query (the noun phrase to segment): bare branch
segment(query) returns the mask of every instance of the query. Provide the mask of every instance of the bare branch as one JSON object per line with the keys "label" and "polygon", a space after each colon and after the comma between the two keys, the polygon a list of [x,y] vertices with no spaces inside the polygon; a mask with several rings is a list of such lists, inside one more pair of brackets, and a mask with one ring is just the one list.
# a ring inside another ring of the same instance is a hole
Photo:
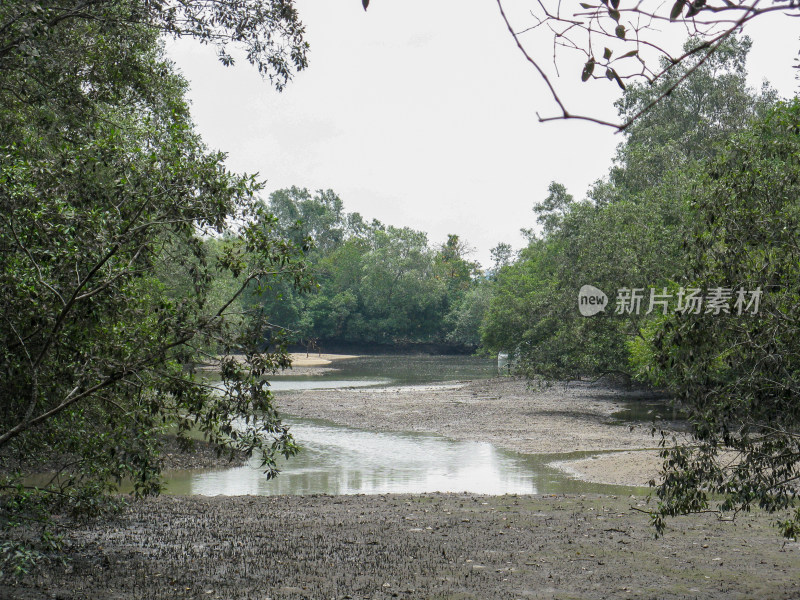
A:
{"label": "bare branch", "polygon": [[558,105],[562,112],[562,116],[543,118],[537,113],[537,117],[540,122],[545,122],[555,120],[560,120],[573,119],[584,120],[612,127],[618,128],[618,125],[602,120],[591,117],[578,115],[573,115],[569,113],[556,91],[547,75],[539,65],[527,52],[523,46],[507,18],[502,5],[502,0],[496,0],[504,21],[508,29],[515,41],[517,46],[527,60],[538,72],[550,91],[553,98]]}
{"label": "bare branch", "polygon": [[[772,6],[762,6],[760,0],[738,2],[725,0],[725,4],[705,5],[701,1],[687,2],[677,11],[672,3],[650,6],[643,0],[632,6],[624,7],[601,2],[594,6],[582,4],[583,8],[570,15],[563,14],[560,0],[554,5],[546,0],[537,0],[531,15],[535,22],[531,26],[514,29],[507,18],[500,0],[498,2],[502,17],[517,46],[545,83],[560,110],[560,115],[542,118],[537,114],[540,122],[573,119],[585,120],[623,131],[661,102],[680,86],[717,51],[725,40],[743,29],[746,24],[754,19],[773,12],[781,12],[790,16],[800,16],[800,7],[796,3],[775,1]],[[590,116],[571,113],[543,67],[522,45],[520,35],[549,30],[553,45],[553,62],[555,73],[559,72],[558,49],[581,54],[586,62],[584,80],[612,79],[624,88],[622,80],[639,80],[651,84],[662,80],[678,66],[695,57],[690,67],[667,86],[661,94],[624,122],[616,123]],[[702,42],[676,56],[654,40],[658,24],[684,28],[687,34]],[[633,68],[620,61],[629,58],[635,60],[638,67]],[[630,50],[614,53],[614,44]],[[605,74],[598,75],[595,66],[605,68]],[[649,63],[663,61],[655,68]],[[645,49],[649,52],[646,57],[640,53]]]}

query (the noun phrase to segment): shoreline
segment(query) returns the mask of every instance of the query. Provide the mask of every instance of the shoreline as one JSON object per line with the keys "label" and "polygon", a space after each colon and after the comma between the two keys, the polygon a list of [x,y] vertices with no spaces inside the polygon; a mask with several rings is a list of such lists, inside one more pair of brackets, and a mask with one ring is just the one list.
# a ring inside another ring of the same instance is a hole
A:
{"label": "shoreline", "polygon": [[[789,599],[799,597],[800,544],[780,538],[774,516],[755,510],[730,522],[705,514],[669,519],[664,537],[656,540],[649,520],[647,498],[635,495],[555,494],[490,496],[467,493],[271,496],[163,496],[133,502],[118,514],[83,523],[63,522],[70,528],[63,555],[69,562],[48,561],[17,582],[0,581],[0,596],[24,600],[109,598],[115,600],[166,599],[252,600],[346,599],[377,600],[430,598],[474,600],[639,598],[729,600],[753,598]],[[553,455],[556,466],[582,477],[640,478],[651,426],[622,424],[612,415],[638,394],[601,386],[556,386],[532,391],[523,381],[503,378],[435,385],[276,392],[277,406],[347,425],[379,430],[428,431],[456,439],[481,439],[508,449]],[[577,449],[618,452],[559,462],[555,455]]]}
{"label": "shoreline", "polygon": [[[327,367],[338,361],[351,359],[361,357],[358,355],[350,355],[315,352],[306,353],[300,352],[290,353],[292,367],[288,370],[283,372],[283,374],[300,374],[295,371],[299,368],[316,367]],[[310,372],[316,369],[308,369]]]}
{"label": "shoreline", "polygon": [[[349,355],[314,352],[307,353],[303,352],[294,352],[288,354],[292,365],[284,371],[281,371],[270,376],[270,377],[279,377],[289,375],[299,375],[320,374],[336,369],[330,365],[337,361],[355,358],[359,358],[361,355]],[[217,361],[199,365],[195,368],[199,371],[219,371],[219,357],[217,357]],[[239,363],[244,362],[244,355],[238,354],[230,356]]]}
{"label": "shoreline", "polygon": [[[281,413],[302,418],[318,418],[340,425],[375,431],[434,433],[454,440],[488,442],[501,449],[528,455],[561,455],[579,452],[585,455],[574,459],[555,457],[548,465],[578,479],[593,483],[647,488],[650,481],[658,481],[661,462],[657,438],[652,436],[653,422],[623,420],[613,415],[627,407],[626,403],[651,399],[652,393],[642,390],[627,390],[612,385],[581,382],[534,387],[525,379],[510,377],[495,378],[444,382],[433,384],[289,391],[275,391],[275,406]],[[320,375],[338,370],[335,363],[359,357],[355,355],[295,352],[291,354],[293,367],[273,376],[276,382],[283,377]],[[224,460],[213,460],[202,454],[194,465],[190,455],[177,457],[178,469],[235,466]],[[677,422],[659,421],[655,425],[671,434],[683,435]]]}
{"label": "shoreline", "polygon": [[[622,390],[609,386],[577,383],[533,389],[524,380],[513,378],[494,378],[434,385],[290,391],[275,392],[277,405],[280,411],[297,417],[320,418],[342,425],[377,431],[413,431],[439,434],[455,440],[488,442],[500,448],[524,454],[566,454],[574,452],[615,452],[565,461],[556,459],[551,465],[576,477],[590,482],[643,487],[658,475],[659,460],[656,439],[651,434],[652,422],[618,421],[613,415],[624,408],[626,402],[649,397],[647,392]],[[656,424],[671,431],[673,424],[661,421]]]}

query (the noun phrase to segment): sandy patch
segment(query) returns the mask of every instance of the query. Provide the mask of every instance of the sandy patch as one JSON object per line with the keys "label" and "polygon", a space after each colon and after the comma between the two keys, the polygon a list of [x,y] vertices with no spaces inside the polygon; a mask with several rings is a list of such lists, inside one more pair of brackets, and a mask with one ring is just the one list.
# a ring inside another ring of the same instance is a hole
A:
{"label": "sandy patch", "polygon": [[347,359],[358,358],[358,355],[350,355],[323,353],[315,353],[291,353],[290,355],[293,367],[305,367],[326,366],[337,360],[343,360]]}
{"label": "sandy patch", "polygon": [[[325,368],[339,360],[358,358],[358,355],[351,355],[324,353],[290,353],[292,368],[285,370],[271,376],[292,375],[321,374],[333,370],[332,368]],[[219,371],[219,362],[200,365],[195,368],[200,371]],[[233,355],[230,357],[241,363],[245,360],[244,355]],[[219,356],[216,360],[220,360]]]}

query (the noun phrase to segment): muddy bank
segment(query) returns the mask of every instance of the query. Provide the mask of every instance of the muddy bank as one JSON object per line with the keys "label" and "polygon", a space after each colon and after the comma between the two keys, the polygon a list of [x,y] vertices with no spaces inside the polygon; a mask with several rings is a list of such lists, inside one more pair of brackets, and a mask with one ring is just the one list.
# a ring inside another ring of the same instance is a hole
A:
{"label": "muddy bank", "polygon": [[654,541],[647,516],[630,508],[644,508],[642,499],[588,496],[571,497],[436,495],[269,497],[164,497],[137,504],[114,520],[81,527],[70,536],[69,567],[51,565],[16,588],[0,587],[0,597],[24,600],[110,598],[118,600],[192,598],[224,599],[435,598],[483,599],[536,598],[720,598],[797,598],[800,594],[800,545],[779,539],[766,514],[741,515],[735,523],[720,523],[710,515],[672,520],[666,537]]}
{"label": "muddy bank", "polygon": [[214,446],[204,440],[194,440],[192,448],[189,452],[182,450],[174,436],[165,436],[162,440],[162,451],[161,458],[163,470],[178,470],[240,467],[248,462],[243,453],[235,452],[232,457],[228,452],[218,455]]}
{"label": "muddy bank", "polygon": [[290,354],[291,362],[291,368],[276,374],[274,377],[304,375],[318,375],[336,370],[335,362],[356,358],[360,357],[357,355],[353,355],[322,353],[312,352],[310,353],[299,352]]}
{"label": "muddy bank", "polygon": [[[495,379],[426,386],[281,392],[276,395],[280,410],[292,415],[321,418],[345,425],[376,430],[414,431],[438,433],[457,440],[489,442],[501,448],[528,454],[553,454],[580,451],[631,450],[657,447],[658,439],[651,435],[652,423],[622,423],[612,415],[624,407],[624,402],[647,397],[647,392],[621,390],[613,387],[575,383],[533,390],[524,380],[508,378]],[[614,459],[603,459],[603,469],[588,470],[583,474],[588,480],[628,485],[645,485],[653,476],[654,453],[629,452]],[[580,472],[581,464],[570,464],[571,469]],[[659,422],[659,426],[669,429],[671,423]]]}
{"label": "muddy bank", "polygon": [[291,353],[290,356],[293,368],[300,367],[305,367],[324,366],[332,364],[334,361],[345,360],[360,357],[356,355],[334,354],[313,352],[307,353],[298,352],[296,353]]}
{"label": "muddy bank", "polygon": [[603,483],[615,485],[633,485],[646,486],[650,480],[661,482],[660,471],[662,461],[657,450],[635,450],[596,455],[590,457],[572,461],[558,461],[549,464],[579,479],[599,483]]}

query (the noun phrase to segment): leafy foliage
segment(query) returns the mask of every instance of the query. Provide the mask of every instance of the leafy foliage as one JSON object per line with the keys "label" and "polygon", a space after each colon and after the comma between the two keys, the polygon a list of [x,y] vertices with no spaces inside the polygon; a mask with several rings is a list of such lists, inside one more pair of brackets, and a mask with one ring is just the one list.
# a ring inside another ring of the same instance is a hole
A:
{"label": "leafy foliage", "polygon": [[[800,201],[800,101],[778,106],[763,121],[732,137],[699,180],[692,203],[695,225],[692,240],[694,250],[690,282],[728,282],[734,289],[761,290],[760,306],[727,315],[676,313],[661,322],[651,338],[657,375],[676,393],[688,412],[698,444],[690,447],[664,447],[666,478],[657,491],[660,501],[653,518],[659,531],[664,530],[664,516],[707,510],[715,494],[723,497],[720,511],[748,510],[754,505],[770,511],[782,511],[795,505],[798,492],[800,449],[800,352],[795,338],[800,324],[796,308],[800,299]],[[795,538],[800,530],[800,512],[782,522],[783,534]]]}
{"label": "leafy foliage", "polygon": [[[516,352],[520,371],[556,379],[617,373],[628,378],[634,371],[629,363],[631,344],[641,339],[656,314],[646,315],[647,300],[639,314],[615,315],[615,291],[620,288],[670,288],[686,273],[687,251],[685,244],[693,219],[687,202],[692,192],[696,170],[703,161],[715,155],[718,142],[769,106],[775,96],[768,88],[757,94],[746,87],[744,61],[750,46],[747,40],[733,40],[711,61],[699,66],[685,90],[664,102],[627,130],[625,143],[620,146],[608,180],[595,183],[584,201],[576,201],[560,183],[552,183],[544,200],[534,208],[541,231],[522,230],[531,241],[516,263],[499,270],[494,296],[483,326],[485,345],[491,349]],[[585,284],[592,284],[610,294],[608,309],[589,320],[576,311],[577,292]],[[660,87],[629,86],[618,106],[621,114],[634,112],[664,91]]]}
{"label": "leafy foliage", "polygon": [[[293,72],[307,67],[308,44],[304,40],[304,29],[292,0],[169,0],[161,3],[144,0],[63,0],[56,2],[30,2],[22,0],[9,0],[0,9],[0,62],[4,71],[16,71],[24,74],[23,88],[42,83],[41,79],[32,76],[44,66],[59,67],[52,52],[65,49],[65,36],[84,30],[86,23],[92,21],[93,35],[83,40],[70,39],[70,43],[79,43],[81,53],[70,56],[74,60],[88,60],[87,70],[71,74],[84,79],[87,89],[113,93],[115,86],[114,79],[105,78],[105,83],[94,89],[89,83],[98,83],[103,77],[127,68],[126,59],[135,59],[135,49],[115,45],[114,39],[134,37],[143,28],[177,38],[190,37],[215,46],[224,65],[233,65],[232,46],[244,50],[247,60],[279,90],[291,79]],[[116,60],[107,55],[108,50],[122,54]]]}
{"label": "leafy foliage", "polygon": [[[543,232],[524,231],[531,241],[515,263],[502,267],[496,275],[495,292],[483,326],[483,343],[493,349],[515,351],[520,372],[553,379],[621,373],[672,392],[689,420],[695,440],[687,446],[662,434],[663,480],[654,491],[660,500],[651,515],[657,532],[663,532],[668,516],[704,511],[735,512],[757,507],[782,514],[782,534],[795,538],[800,528],[800,512],[796,511],[800,460],[800,358],[795,337],[798,329],[800,209],[800,103],[778,104],[768,87],[758,94],[746,88],[744,67],[749,41],[731,39],[703,64],[697,64],[686,84],[630,126],[608,179],[594,185],[587,200],[576,202],[560,184],[551,184],[547,198],[535,208]],[[727,312],[648,310],[646,297],[639,310],[626,315],[614,312],[614,297],[605,311],[589,318],[580,317],[575,305],[578,288],[589,283],[609,292],[624,287],[673,292],[690,288],[727,290],[730,300]],[[658,87],[629,86],[618,106],[622,115],[635,114],[671,87],[667,77]],[[674,77],[682,78],[681,68],[694,68],[689,61],[675,67]],[[757,315],[752,303],[761,291]]]}
{"label": "leafy foliage", "polygon": [[[197,429],[220,449],[259,455],[267,475],[274,475],[276,455],[291,455],[297,448],[274,408],[264,376],[288,364],[279,331],[264,339],[263,315],[241,318],[239,299],[244,290],[262,292],[277,279],[301,289],[310,287],[302,249],[275,234],[277,221],[257,203],[258,181],[226,171],[223,154],[209,152],[194,132],[184,96],[186,85],[162,54],[158,31],[197,36],[212,42],[238,41],[257,46],[250,58],[270,64],[278,87],[289,75],[279,57],[287,50],[278,40],[293,36],[291,3],[182,2],[172,7],[145,2],[97,2],[79,3],[4,2],[0,12],[0,302],[4,308],[0,323],[0,527],[40,524],[43,549],[53,549],[53,512],[90,516],[112,506],[105,495],[128,479],[139,496],[159,492],[161,435],[175,432],[185,447],[190,445],[189,432]],[[227,357],[221,364],[222,383],[215,388],[194,374],[194,367],[208,352],[246,355],[242,362]],[[33,562],[36,554],[6,543],[2,555],[19,569]],[[232,223],[242,224],[238,234],[220,248],[207,237],[224,234]],[[237,283],[222,291],[214,282],[224,271]],[[53,477],[33,483],[27,476],[45,470]]]}
{"label": "leafy foliage", "polygon": [[277,191],[270,195],[269,211],[275,214],[283,236],[294,243],[309,245],[308,255],[318,281],[316,293],[301,298],[285,287],[281,288],[282,301],[254,299],[250,302],[269,314],[271,322],[290,324],[296,339],[315,340],[323,343],[387,344],[438,343],[460,348],[474,348],[478,345],[477,328],[482,314],[485,297],[473,293],[480,285],[478,265],[468,260],[469,248],[455,235],[450,235],[445,243],[437,248],[430,247],[426,233],[385,225],[377,221],[367,223],[359,213],[344,213],[342,200],[331,190],[320,190],[313,194],[305,189],[291,188]]}

